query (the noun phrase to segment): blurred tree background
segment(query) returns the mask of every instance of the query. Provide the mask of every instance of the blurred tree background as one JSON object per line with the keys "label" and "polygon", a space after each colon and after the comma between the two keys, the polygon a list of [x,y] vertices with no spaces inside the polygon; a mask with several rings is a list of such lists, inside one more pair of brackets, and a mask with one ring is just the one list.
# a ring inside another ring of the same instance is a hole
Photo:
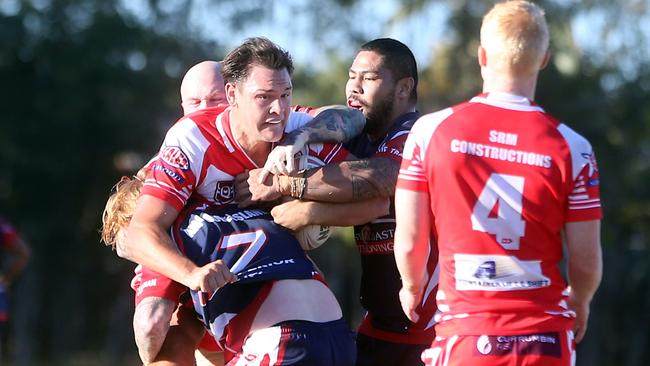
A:
{"label": "blurred tree background", "polygon": [[[389,2],[386,16],[376,16],[382,7],[369,0],[206,1],[174,0],[103,1],[99,0],[0,0],[0,75],[3,87],[0,91],[0,213],[13,221],[33,248],[33,259],[24,275],[13,287],[11,340],[8,357],[11,365],[91,365],[138,364],[130,323],[133,307],[129,283],[134,265],[118,258],[98,242],[102,208],[112,185],[124,174],[131,174],[156,151],[168,126],[181,114],[178,89],[182,75],[192,64],[205,59],[219,59],[242,39],[233,35],[249,33],[268,36],[293,53],[297,64],[294,102],[307,105],[343,103],[346,72],[357,47],[368,39],[406,33],[404,43],[418,43],[413,53],[427,51],[433,55],[420,64],[420,111],[427,112],[463,101],[480,91],[480,77],[475,57],[481,16],[491,5],[491,1],[402,0]],[[593,305],[589,334],[579,347],[578,365],[650,365],[650,286],[649,279],[650,191],[645,184],[650,180],[650,37],[648,0],[609,1],[605,0],[571,1],[536,1],[546,8],[552,34],[553,61],[541,76],[536,100],[593,142],[600,163],[605,219],[603,227],[605,278]],[[353,327],[361,314],[357,304],[358,258],[348,230],[314,253],[340,300]],[[308,39],[307,56],[300,53],[299,34]],[[419,36],[436,27],[442,30],[434,40]],[[285,20],[279,26],[268,20],[279,17]],[[581,31],[583,44],[575,42]]]}

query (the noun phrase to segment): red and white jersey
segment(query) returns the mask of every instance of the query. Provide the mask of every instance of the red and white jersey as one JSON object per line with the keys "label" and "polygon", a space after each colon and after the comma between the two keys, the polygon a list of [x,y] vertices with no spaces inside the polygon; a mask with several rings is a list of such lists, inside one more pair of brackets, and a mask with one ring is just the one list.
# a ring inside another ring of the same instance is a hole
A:
{"label": "red and white jersey", "polygon": [[502,93],[481,94],[463,104],[424,116],[417,121],[407,140],[397,188],[429,193],[433,227],[438,243],[440,270],[440,283],[437,298],[439,311],[436,329],[438,335],[523,334],[538,331],[571,329],[574,315],[566,306],[566,284],[558,268],[563,256],[561,232],[567,222],[596,220],[601,218],[598,170],[592,148],[588,141],[526,98]]}
{"label": "red and white jersey", "polygon": [[[168,132],[157,156],[149,165],[147,178],[142,189],[142,194],[152,195],[167,202],[180,211],[189,201],[215,203],[219,205],[226,205],[234,200],[234,177],[246,170],[258,168],[233,136],[230,125],[230,110],[226,107],[214,107],[195,112],[179,120]],[[344,160],[348,153],[338,144],[312,144],[307,147],[309,155],[316,156],[324,162]],[[299,127],[312,119],[307,113],[292,112],[285,130],[289,131]]]}

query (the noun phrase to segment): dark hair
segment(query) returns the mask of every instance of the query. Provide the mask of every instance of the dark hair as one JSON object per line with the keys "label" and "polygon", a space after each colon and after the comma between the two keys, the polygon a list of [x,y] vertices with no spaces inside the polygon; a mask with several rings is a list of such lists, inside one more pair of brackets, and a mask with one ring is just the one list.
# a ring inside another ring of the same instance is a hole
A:
{"label": "dark hair", "polygon": [[414,56],[410,49],[403,43],[394,39],[388,38],[380,38],[367,42],[361,46],[360,51],[369,51],[377,53],[383,57],[383,66],[389,70],[395,78],[396,81],[406,77],[411,77],[414,81],[414,86],[410,96],[411,101],[417,101],[417,96],[418,74],[416,61]]}
{"label": "dark hair", "polygon": [[263,37],[254,37],[247,39],[238,47],[230,52],[223,61],[222,73],[224,78],[225,83],[231,82],[236,83],[246,79],[249,74],[251,66],[255,64],[274,70],[279,70],[286,68],[290,76],[294,70],[292,58],[289,53],[268,39]]}

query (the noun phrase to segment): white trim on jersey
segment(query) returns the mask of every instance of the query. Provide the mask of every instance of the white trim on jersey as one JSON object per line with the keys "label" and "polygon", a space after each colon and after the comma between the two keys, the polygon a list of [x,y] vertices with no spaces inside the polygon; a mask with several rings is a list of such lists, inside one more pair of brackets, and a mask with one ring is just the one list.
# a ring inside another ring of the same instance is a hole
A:
{"label": "white trim on jersey", "polygon": [[[421,305],[424,306],[427,301],[435,301],[435,299],[428,299],[433,291],[439,284],[440,267],[437,262],[433,273],[430,277],[426,287],[425,286],[425,291],[423,295]],[[427,324],[425,329],[428,329],[436,324],[435,317],[433,313]],[[429,252],[429,257],[431,254]]]}
{"label": "white trim on jersey", "polygon": [[314,118],[310,115],[303,112],[297,112],[291,111],[289,115],[287,123],[285,127],[285,132],[288,133],[303,127],[306,124]]}
{"label": "white trim on jersey", "polygon": [[582,155],[587,153],[589,157],[593,153],[592,148],[589,142],[583,137],[563,123],[560,123],[557,128],[558,132],[563,136],[570,150],[572,167],[572,180],[575,181],[585,165],[589,163],[589,159]]}
{"label": "white trim on jersey", "polygon": [[215,122],[217,130],[219,133],[224,143],[224,144],[230,153],[232,153],[236,151],[230,142],[230,138],[227,135],[223,126],[223,122],[222,117],[224,113],[229,113],[230,109],[226,109],[226,110],[218,115],[216,120]]}
{"label": "white trim on jersey", "polygon": [[341,144],[336,144],[331,150],[325,158],[325,162],[326,164],[330,162],[338,153],[341,150],[342,146]]}
{"label": "white trim on jersey", "polygon": [[525,97],[507,93],[491,92],[486,96],[488,97],[478,96],[473,98],[468,102],[473,103],[480,103],[506,109],[529,112],[544,112],[543,108],[533,105],[531,105],[529,99]]}
{"label": "white trim on jersey", "polygon": [[[200,179],[206,151],[210,143],[203,134],[195,121],[190,118],[185,118],[174,125],[168,132],[164,142],[164,146],[178,146],[183,152],[191,163],[190,168],[195,178],[195,186],[199,185],[199,179]],[[189,192],[187,196],[189,197]]]}
{"label": "white trim on jersey", "polygon": [[[413,160],[413,155],[416,145],[420,148],[418,163],[424,161],[424,157],[430,141],[438,126],[446,119],[453,114],[453,108],[447,108],[440,111],[422,116],[417,120],[412,128],[406,141],[403,151],[403,159],[408,160]],[[417,167],[412,166],[407,169],[400,169],[399,174],[400,179],[413,181],[426,182],[424,167],[420,165]]]}

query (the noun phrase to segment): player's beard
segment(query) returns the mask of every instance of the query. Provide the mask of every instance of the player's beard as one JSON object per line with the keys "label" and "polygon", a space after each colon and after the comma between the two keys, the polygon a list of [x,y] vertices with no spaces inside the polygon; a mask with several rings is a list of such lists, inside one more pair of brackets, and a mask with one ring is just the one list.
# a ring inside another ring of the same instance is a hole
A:
{"label": "player's beard", "polygon": [[364,130],[368,135],[376,135],[387,130],[392,122],[390,119],[394,108],[394,102],[393,98],[394,94],[394,90],[390,90],[384,98],[376,103],[372,108],[368,108],[368,112],[366,116],[367,121]]}

